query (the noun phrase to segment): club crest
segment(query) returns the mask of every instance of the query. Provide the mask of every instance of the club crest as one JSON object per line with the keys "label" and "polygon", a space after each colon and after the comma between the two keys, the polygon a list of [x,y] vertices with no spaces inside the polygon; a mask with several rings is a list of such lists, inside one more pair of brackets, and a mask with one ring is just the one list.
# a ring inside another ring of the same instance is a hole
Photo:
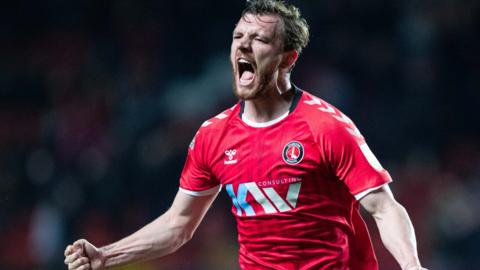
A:
{"label": "club crest", "polygon": [[304,149],[301,143],[300,143],[296,141],[292,141],[288,143],[284,146],[283,153],[282,152],[283,159],[287,164],[294,165],[299,163],[303,159],[304,153]]}

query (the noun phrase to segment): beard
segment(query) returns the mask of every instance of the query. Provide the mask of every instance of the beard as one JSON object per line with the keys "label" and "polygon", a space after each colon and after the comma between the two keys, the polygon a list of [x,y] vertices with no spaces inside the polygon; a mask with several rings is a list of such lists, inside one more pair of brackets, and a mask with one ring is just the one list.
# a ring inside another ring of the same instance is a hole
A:
{"label": "beard", "polygon": [[266,72],[262,72],[262,75],[257,69],[257,72],[255,80],[258,80],[258,82],[256,86],[254,84],[254,88],[248,91],[242,91],[238,89],[237,84],[236,72],[232,67],[232,87],[234,95],[239,99],[244,100],[251,100],[263,96],[268,90],[269,86],[273,80],[274,73],[272,69]]}

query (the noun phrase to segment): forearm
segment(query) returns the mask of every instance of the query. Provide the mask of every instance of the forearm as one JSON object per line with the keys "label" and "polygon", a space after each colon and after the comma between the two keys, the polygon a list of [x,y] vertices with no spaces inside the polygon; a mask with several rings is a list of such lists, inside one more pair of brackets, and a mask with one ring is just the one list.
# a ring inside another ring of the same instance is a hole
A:
{"label": "forearm", "polygon": [[394,257],[403,269],[408,269],[414,266],[420,266],[417,250],[415,234],[413,226],[407,213],[404,207],[397,202],[393,202],[382,209],[373,215],[377,224],[383,244]]}
{"label": "forearm", "polygon": [[169,216],[169,212],[167,212],[155,220],[138,231],[127,237],[119,241],[104,247],[100,248],[105,265],[107,267],[117,266],[164,256],[175,251],[191,238],[192,232],[185,227],[180,220],[173,219]]}

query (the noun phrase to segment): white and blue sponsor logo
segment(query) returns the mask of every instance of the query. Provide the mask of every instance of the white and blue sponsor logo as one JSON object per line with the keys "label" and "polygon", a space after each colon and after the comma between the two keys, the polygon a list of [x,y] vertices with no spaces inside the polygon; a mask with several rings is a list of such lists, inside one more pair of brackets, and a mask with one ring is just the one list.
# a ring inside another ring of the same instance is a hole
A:
{"label": "white and blue sponsor logo", "polygon": [[[232,183],[225,186],[227,192],[231,198],[233,204],[236,209],[236,214],[240,216],[244,215],[249,216],[253,216],[257,215],[251,203],[259,204],[265,214],[269,214],[289,211],[296,208],[301,186],[301,181],[302,180],[288,183],[288,181],[278,180],[280,182],[282,181],[289,185],[286,198],[282,198],[272,186],[262,187],[262,184],[268,181],[260,182],[250,182],[238,184],[237,193],[235,193]],[[247,195],[249,194],[255,199],[249,203],[247,200]]]}

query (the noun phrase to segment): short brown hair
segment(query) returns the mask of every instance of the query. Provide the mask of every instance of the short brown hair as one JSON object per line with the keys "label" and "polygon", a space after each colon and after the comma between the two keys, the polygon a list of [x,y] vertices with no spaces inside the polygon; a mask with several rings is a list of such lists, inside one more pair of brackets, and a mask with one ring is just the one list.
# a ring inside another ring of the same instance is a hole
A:
{"label": "short brown hair", "polygon": [[242,13],[242,17],[249,13],[249,14],[258,15],[266,14],[279,16],[284,21],[284,50],[287,51],[294,49],[300,53],[307,46],[309,39],[309,27],[306,21],[302,16],[298,8],[292,5],[287,4],[281,0],[251,0],[246,2],[246,7]]}

